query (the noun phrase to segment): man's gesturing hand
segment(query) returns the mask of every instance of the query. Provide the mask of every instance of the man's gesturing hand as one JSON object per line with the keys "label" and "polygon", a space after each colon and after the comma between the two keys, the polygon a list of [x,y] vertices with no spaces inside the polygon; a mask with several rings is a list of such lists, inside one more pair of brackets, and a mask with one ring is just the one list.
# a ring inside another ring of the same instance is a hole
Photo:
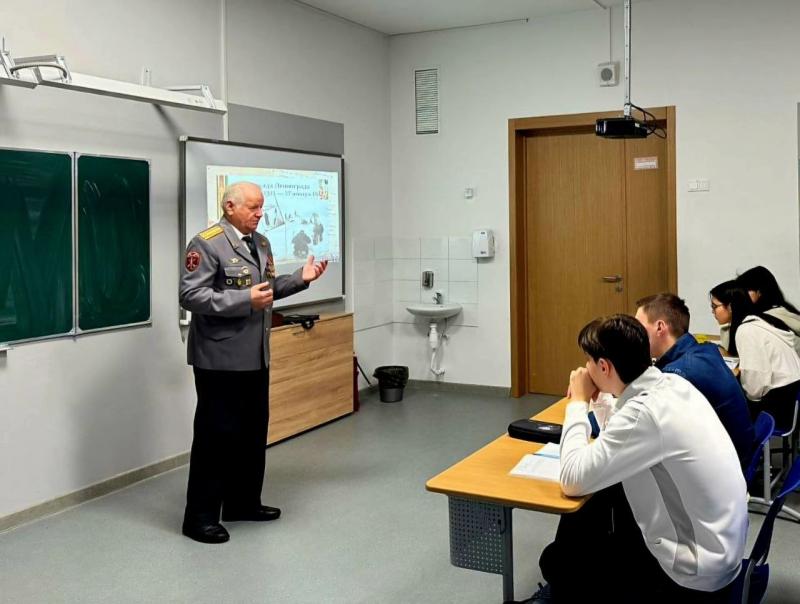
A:
{"label": "man's gesturing hand", "polygon": [[302,274],[302,278],[307,284],[319,278],[325,271],[328,264],[328,260],[323,260],[315,264],[313,255],[309,255],[306,263],[303,267]]}

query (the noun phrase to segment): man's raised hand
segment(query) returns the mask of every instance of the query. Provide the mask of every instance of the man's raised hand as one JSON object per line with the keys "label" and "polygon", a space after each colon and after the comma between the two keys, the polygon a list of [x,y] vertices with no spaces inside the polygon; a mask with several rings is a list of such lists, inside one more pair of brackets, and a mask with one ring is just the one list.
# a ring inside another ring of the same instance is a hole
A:
{"label": "man's raised hand", "polygon": [[325,271],[328,264],[328,260],[323,260],[315,264],[313,255],[309,255],[306,263],[303,267],[302,274],[302,278],[304,282],[309,283],[319,278]]}

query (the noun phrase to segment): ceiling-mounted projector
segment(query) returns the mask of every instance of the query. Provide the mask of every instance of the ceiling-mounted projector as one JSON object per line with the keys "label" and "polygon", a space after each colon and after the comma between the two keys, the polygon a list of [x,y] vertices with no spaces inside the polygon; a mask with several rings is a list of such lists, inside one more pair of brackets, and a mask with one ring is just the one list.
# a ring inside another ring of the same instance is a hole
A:
{"label": "ceiling-mounted projector", "polygon": [[651,127],[644,123],[628,115],[622,117],[599,119],[596,122],[596,135],[607,138],[646,138],[652,131]]}
{"label": "ceiling-mounted projector", "polygon": [[[631,20],[631,0],[624,0],[624,31],[625,35],[624,46],[625,50],[624,65],[625,97],[623,111],[623,116],[596,120],[596,135],[604,138],[627,139],[644,138],[651,134],[664,137],[656,123],[654,116],[645,110],[631,103],[630,96],[630,52],[631,46],[630,42]],[[637,109],[643,116],[644,120],[635,119],[631,114],[631,108]]]}

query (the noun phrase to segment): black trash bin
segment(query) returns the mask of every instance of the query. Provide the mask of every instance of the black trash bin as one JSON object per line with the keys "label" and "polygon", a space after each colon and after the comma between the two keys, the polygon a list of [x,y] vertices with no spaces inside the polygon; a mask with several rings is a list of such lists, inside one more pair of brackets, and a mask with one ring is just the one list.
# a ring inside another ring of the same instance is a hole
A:
{"label": "black trash bin", "polygon": [[373,375],[379,382],[379,393],[381,402],[397,402],[403,400],[403,391],[408,381],[409,373],[408,367],[404,366],[380,366],[375,369]]}

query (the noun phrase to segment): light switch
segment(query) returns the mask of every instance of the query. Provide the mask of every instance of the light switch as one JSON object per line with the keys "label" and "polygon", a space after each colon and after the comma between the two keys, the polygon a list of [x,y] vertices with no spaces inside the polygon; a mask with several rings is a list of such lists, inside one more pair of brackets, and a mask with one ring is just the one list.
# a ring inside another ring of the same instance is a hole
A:
{"label": "light switch", "polygon": [[693,179],[688,181],[688,192],[706,192],[710,190],[710,181],[707,179]]}

